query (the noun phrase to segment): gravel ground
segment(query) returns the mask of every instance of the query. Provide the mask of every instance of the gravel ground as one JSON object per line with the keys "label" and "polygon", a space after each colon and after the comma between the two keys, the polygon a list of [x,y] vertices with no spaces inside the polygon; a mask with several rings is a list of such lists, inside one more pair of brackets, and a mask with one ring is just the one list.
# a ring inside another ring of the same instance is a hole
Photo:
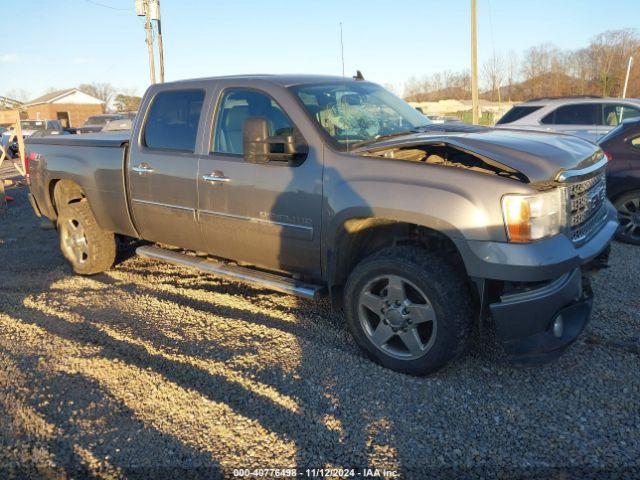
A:
{"label": "gravel ground", "polygon": [[373,467],[396,470],[405,478],[445,477],[524,476],[547,478],[640,476],[640,277],[640,249],[615,243],[610,267],[595,279],[596,307],[588,331],[559,361],[542,367],[523,369],[506,364],[492,335],[474,336],[470,351],[443,372],[428,378],[415,378],[385,370],[364,358],[344,328],[342,320],[321,305],[221,280],[211,276],[132,256],[109,272],[89,278],[74,276],[58,251],[56,231],[43,229],[27,203],[25,188],[11,188],[7,193],[15,196],[6,218],[0,220],[0,412],[0,476],[57,478],[230,477],[236,467]]}

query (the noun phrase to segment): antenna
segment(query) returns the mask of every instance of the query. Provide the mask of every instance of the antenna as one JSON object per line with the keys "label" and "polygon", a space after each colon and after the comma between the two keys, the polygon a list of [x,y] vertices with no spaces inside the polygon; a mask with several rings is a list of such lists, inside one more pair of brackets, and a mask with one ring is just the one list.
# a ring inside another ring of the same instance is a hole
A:
{"label": "antenna", "polygon": [[339,22],[340,32],[340,37],[341,53],[342,71],[342,75],[344,78],[345,74],[345,69],[344,52],[343,33],[343,29],[342,22]]}

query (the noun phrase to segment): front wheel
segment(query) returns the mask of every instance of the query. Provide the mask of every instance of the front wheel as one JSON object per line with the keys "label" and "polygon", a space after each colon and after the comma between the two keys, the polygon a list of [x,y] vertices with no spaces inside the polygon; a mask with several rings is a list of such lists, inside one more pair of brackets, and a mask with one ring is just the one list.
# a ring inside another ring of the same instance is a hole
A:
{"label": "front wheel", "polygon": [[640,245],[640,190],[622,195],[614,201],[614,205],[618,213],[619,227],[616,233],[616,239],[625,243]]}
{"label": "front wheel", "polygon": [[473,314],[470,291],[463,275],[455,268],[438,255],[413,247],[393,247],[381,251],[365,259],[354,269],[347,282],[344,301],[348,325],[356,341],[375,361],[388,368],[413,375],[425,375],[439,370],[463,350],[472,324]]}
{"label": "front wheel", "polygon": [[64,205],[59,214],[57,221],[61,250],[64,256],[70,263],[76,273],[83,275],[90,275],[102,272],[111,268],[114,264],[116,253],[116,246],[114,234],[103,230],[99,227],[86,199]]}

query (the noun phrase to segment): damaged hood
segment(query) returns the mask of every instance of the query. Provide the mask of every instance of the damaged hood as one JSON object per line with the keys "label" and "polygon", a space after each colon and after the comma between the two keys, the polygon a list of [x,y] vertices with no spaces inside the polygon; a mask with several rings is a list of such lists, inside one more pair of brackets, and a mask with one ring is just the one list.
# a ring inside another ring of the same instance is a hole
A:
{"label": "damaged hood", "polygon": [[586,167],[600,160],[603,154],[597,145],[580,138],[562,134],[521,130],[498,129],[457,124],[446,125],[431,125],[424,132],[398,137],[368,145],[359,151],[370,152],[392,148],[418,146],[422,144],[446,144],[494,161],[516,170],[528,178],[530,183],[553,181],[561,171]]}

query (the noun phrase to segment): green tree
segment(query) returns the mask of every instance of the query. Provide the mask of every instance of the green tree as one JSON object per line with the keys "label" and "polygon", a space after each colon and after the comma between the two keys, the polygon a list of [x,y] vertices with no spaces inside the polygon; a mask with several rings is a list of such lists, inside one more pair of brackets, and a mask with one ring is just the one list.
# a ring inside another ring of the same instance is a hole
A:
{"label": "green tree", "polygon": [[124,112],[137,111],[139,107],[141,102],[141,96],[122,94],[123,93],[116,95],[114,103],[117,112]]}

